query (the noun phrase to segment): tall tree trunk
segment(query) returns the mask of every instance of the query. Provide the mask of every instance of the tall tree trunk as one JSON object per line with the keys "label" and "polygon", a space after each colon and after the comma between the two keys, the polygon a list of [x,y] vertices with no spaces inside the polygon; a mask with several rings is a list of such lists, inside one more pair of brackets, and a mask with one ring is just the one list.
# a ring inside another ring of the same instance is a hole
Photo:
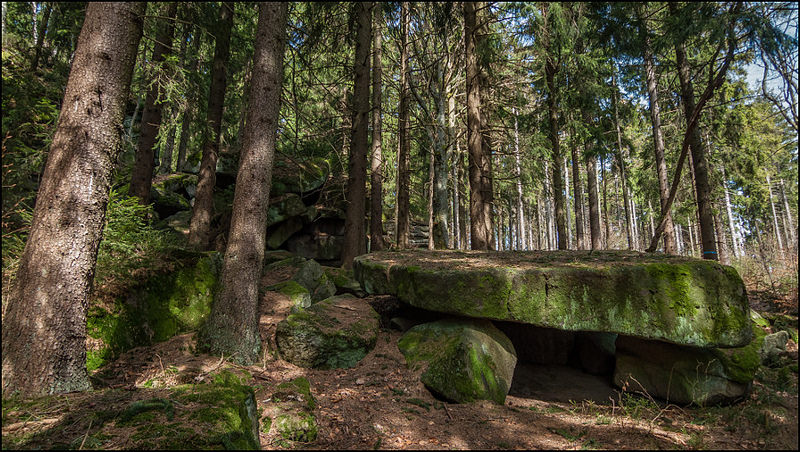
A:
{"label": "tall tree trunk", "polygon": [[[188,143],[190,136],[190,128],[193,120],[194,112],[194,96],[187,93],[186,107],[183,111],[180,136],[179,141],[177,163],[176,167],[177,171],[184,171],[184,167],[186,162],[186,154]],[[199,52],[203,33],[196,33],[192,36],[193,50],[193,62],[189,70],[194,71],[198,71],[200,59]]]}
{"label": "tall tree trunk", "polygon": [[[160,83],[153,83],[147,93],[143,110],[138,145],[130,185],[130,193],[138,198],[142,206],[150,203],[151,188],[155,159],[154,148],[162,116],[162,100]],[[163,17],[160,21],[151,61],[153,69],[151,76],[155,77],[160,69],[160,65],[168,54],[172,43],[174,27],[174,21],[177,11],[177,1],[164,4],[162,13]]]}
{"label": "tall tree trunk", "polygon": [[90,385],[86,368],[86,315],[99,244],[101,239],[113,168],[122,146],[122,125],[138,44],[141,37],[145,3],[89,3],[66,88],[61,112],[39,189],[29,234],[3,318],[2,351],[3,397],[17,391],[30,396],[88,390]]}
{"label": "tall tree trunk", "polygon": [[590,226],[591,250],[601,249],[601,233],[599,200],[597,184],[597,170],[596,165],[597,161],[597,157],[593,156],[589,156],[586,160],[587,182],[589,197],[589,212]]}
{"label": "tall tree trunk", "polygon": [[452,158],[453,186],[453,236],[454,238],[453,249],[462,249],[461,240],[460,203],[460,198],[459,193],[460,183],[459,172],[461,151],[460,148],[460,142],[457,137],[457,132],[455,126],[455,96],[451,95],[448,100],[449,120],[449,127],[451,139],[451,148],[455,142],[455,151]]}
{"label": "tall tree trunk", "polygon": [[[702,144],[699,127],[694,127],[689,134],[689,143],[696,193],[703,258],[707,259],[718,260],[716,241],[714,230],[714,220],[711,206],[710,187],[708,180],[708,164],[705,150]],[[681,87],[681,98],[687,123],[687,125],[695,108],[694,94],[690,76],[688,62],[682,42],[676,42],[675,46],[678,75]],[[675,5],[670,5],[670,11],[674,13]]]}
{"label": "tall tree trunk", "polygon": [[347,191],[347,205],[345,223],[345,234],[342,255],[342,263],[345,268],[351,268],[353,259],[366,252],[365,229],[366,164],[368,149],[368,128],[370,105],[369,97],[370,85],[370,61],[371,27],[372,21],[371,14],[373,3],[362,2],[357,4],[357,22],[354,70],[353,120]]}
{"label": "tall tree trunk", "polygon": [[726,265],[730,265],[730,261],[729,256],[727,251],[726,242],[721,219],[719,214],[717,210],[713,216],[716,236],[718,240],[717,245],[719,252],[719,258],[721,263]]}
{"label": "tall tree trunk", "polygon": [[735,258],[741,257],[743,254],[738,243],[736,229],[734,223],[729,193],[727,185],[727,179],[724,165],[721,165],[722,167],[723,191],[724,190],[726,210],[732,245],[733,254]]}
{"label": "tall tree trunk", "polygon": [[428,249],[432,250],[435,248],[434,241],[434,237],[435,233],[434,228],[434,186],[435,176],[434,161],[436,152],[432,150],[429,154],[429,168],[427,185],[428,189],[427,198],[428,202],[427,207],[427,211],[429,215],[428,220]]}
{"label": "tall tree trunk", "polygon": [[631,219],[626,182],[624,157],[622,145],[622,137],[619,123],[618,102],[618,89],[616,79],[616,69],[612,73],[612,82],[613,86],[612,93],[612,100],[614,111],[614,116],[617,139],[617,159],[623,194],[624,201],[625,223],[626,235],[629,249],[634,249],[632,237]]}
{"label": "tall tree trunk", "polygon": [[565,156],[563,160],[564,177],[565,189],[565,204],[566,202],[565,211],[566,230],[567,242],[567,249],[571,248],[571,238],[572,234],[571,229],[570,206],[569,187],[570,187],[569,180],[569,170],[567,162],[568,158]]}
{"label": "tall tree trunk", "polygon": [[433,239],[432,244],[434,249],[449,249],[448,216],[448,193],[447,189],[449,176],[447,169],[448,145],[446,131],[448,126],[446,118],[446,108],[445,104],[446,90],[443,67],[441,61],[437,70],[439,87],[438,93],[432,93],[436,103],[437,123],[435,129],[434,145],[432,151],[433,176],[432,183],[432,213],[431,235]]}
{"label": "tall tree trunk", "polygon": [[777,215],[773,198],[771,186],[771,181],[768,172],[766,175],[767,185],[769,196],[769,201],[771,209],[773,220],[773,224],[775,237],[777,241],[778,248],[782,253],[784,249],[783,244],[781,237],[781,233],[777,219]]}
{"label": "tall tree trunk", "polygon": [[793,218],[792,219],[790,208],[786,194],[783,180],[781,177],[780,182],[781,193],[784,205],[785,214],[788,224],[788,228],[787,228],[790,232],[790,236],[787,236],[787,241],[791,239],[791,243],[787,244],[790,248],[797,245],[797,232],[795,228]]}
{"label": "tall tree trunk", "polygon": [[519,249],[525,250],[527,248],[526,237],[526,225],[524,211],[524,206],[522,184],[522,178],[520,162],[519,135],[517,113],[516,108],[513,109],[514,119],[514,143],[515,169],[517,196],[517,209],[519,213],[519,217],[517,225],[517,232],[519,240]]}
{"label": "tall tree trunk", "polygon": [[[654,64],[654,59],[650,46],[650,39],[646,21],[640,6],[638,10],[639,19],[642,23],[640,32],[643,38],[643,52],[651,121],[653,133],[656,165],[661,207],[664,211],[668,199],[669,189],[666,163],[664,157],[664,144],[660,120],[660,110],[658,100],[656,74]],[[674,227],[670,211],[665,211],[664,250],[665,254],[677,254]]]}
{"label": "tall tree trunk", "polygon": [[580,175],[580,169],[577,144],[574,134],[574,126],[570,138],[571,149],[573,181],[574,198],[575,228],[575,233],[577,245],[577,249],[581,250],[585,249],[585,236],[583,216],[583,190]]}
{"label": "tall tree trunk", "polygon": [[370,180],[371,193],[370,218],[370,251],[379,251],[385,249],[382,218],[383,213],[382,204],[382,184],[383,180],[382,169],[383,164],[382,155],[382,122],[381,118],[382,110],[381,102],[382,98],[382,32],[381,25],[383,21],[382,9],[379,4],[374,7],[373,32],[372,97],[372,148]]}
{"label": "tall tree trunk", "polygon": [[601,173],[603,189],[603,213],[605,230],[604,239],[604,249],[609,249],[610,235],[610,226],[611,220],[609,216],[608,210],[607,199],[607,178],[605,170],[605,166],[604,162],[601,162]]}
{"label": "tall tree trunk", "polygon": [[[158,172],[162,174],[168,174],[172,172],[172,158],[175,138],[176,126],[170,123],[169,131],[163,148]],[[175,106],[170,106],[168,114],[172,114],[175,110]]]}
{"label": "tall tree trunk", "polygon": [[491,214],[491,187],[487,182],[489,157],[483,147],[484,142],[482,135],[480,71],[477,55],[476,5],[471,2],[463,2],[465,26],[464,38],[465,42],[466,69],[467,113],[469,165],[470,199],[470,220],[471,250],[488,250],[491,246],[492,235]]}
{"label": "tall tree trunk", "polygon": [[230,36],[233,23],[234,5],[230,3],[223,2],[220,6],[218,28],[218,32],[216,36],[215,49],[209,94],[206,125],[206,132],[194,204],[190,224],[188,241],[191,246],[201,249],[209,248],[210,225],[213,215],[213,194],[216,183],[216,169],[218,157],[227,79],[226,70],[230,52]]}
{"label": "tall tree trunk", "polygon": [[399,118],[399,140],[397,190],[397,213],[396,218],[397,224],[395,229],[397,248],[404,249],[409,247],[410,220],[410,176],[409,163],[410,145],[409,132],[410,128],[409,101],[408,35],[409,31],[409,7],[408,2],[401,2],[401,41]]}
{"label": "tall tree trunk", "polygon": [[202,348],[216,354],[222,354],[239,363],[250,364],[259,359],[260,341],[258,330],[258,287],[265,249],[267,212],[275,148],[283,70],[282,66],[285,47],[285,32],[288,8],[286,3],[260,3],[255,43],[248,115],[233,201],[231,223],[220,279],[220,287],[208,319],[200,331],[198,342]]}
{"label": "tall tree trunk", "polygon": [[31,72],[35,72],[38,66],[47,29],[49,19],[52,9],[52,2],[45,2],[45,7],[42,20],[36,34],[35,49],[33,59],[31,65]]}
{"label": "tall tree trunk", "polygon": [[562,158],[559,144],[558,127],[558,110],[556,96],[556,90],[554,78],[557,70],[551,56],[548,56],[545,65],[545,74],[548,93],[547,97],[549,121],[549,137],[551,141],[553,161],[552,171],[553,196],[555,208],[555,217],[557,233],[557,246],[559,250],[567,249],[566,223],[565,218],[563,184],[563,178],[561,172],[561,163]]}
{"label": "tall tree trunk", "polygon": [[[467,195],[466,191],[467,189],[466,185],[463,185],[464,189],[463,194],[459,199],[460,234],[462,247],[461,249],[468,249],[468,236],[467,232],[469,228],[468,225],[469,217],[467,205]],[[465,181],[465,168],[467,168],[465,153],[459,150],[458,176],[456,180],[460,186],[462,186],[461,181]]]}

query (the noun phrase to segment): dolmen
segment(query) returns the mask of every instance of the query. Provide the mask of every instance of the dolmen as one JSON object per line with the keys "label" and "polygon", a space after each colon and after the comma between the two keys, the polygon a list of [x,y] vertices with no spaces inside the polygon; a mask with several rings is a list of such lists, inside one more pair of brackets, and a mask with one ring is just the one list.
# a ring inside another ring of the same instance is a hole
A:
{"label": "dolmen", "polygon": [[536,356],[542,343],[552,343],[557,350],[573,346],[585,370],[607,368],[613,375],[613,383],[624,390],[636,391],[674,403],[704,405],[736,402],[748,393],[760,361],[751,326],[750,312],[744,284],[734,268],[712,261],[683,257],[625,251],[442,251],[410,250],[376,252],[356,257],[353,268],[355,278],[368,294],[389,294],[414,307],[444,314],[444,319],[411,327],[398,342],[409,365],[426,369],[420,378],[432,392],[457,403],[485,399],[504,404],[518,356]]}

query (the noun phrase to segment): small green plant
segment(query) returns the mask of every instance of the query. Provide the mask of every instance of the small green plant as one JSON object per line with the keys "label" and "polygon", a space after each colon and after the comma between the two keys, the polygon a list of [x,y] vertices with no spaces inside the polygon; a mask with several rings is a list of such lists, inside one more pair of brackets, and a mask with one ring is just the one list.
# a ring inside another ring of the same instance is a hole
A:
{"label": "small green plant", "polygon": [[559,435],[570,441],[576,441],[583,437],[586,433],[586,431],[582,430],[576,433],[574,433],[570,430],[558,428],[549,428],[550,431]]}
{"label": "small green plant", "polygon": [[424,401],[418,398],[411,398],[406,400],[407,403],[415,405],[425,409],[426,411],[430,411],[430,408],[431,404]]}

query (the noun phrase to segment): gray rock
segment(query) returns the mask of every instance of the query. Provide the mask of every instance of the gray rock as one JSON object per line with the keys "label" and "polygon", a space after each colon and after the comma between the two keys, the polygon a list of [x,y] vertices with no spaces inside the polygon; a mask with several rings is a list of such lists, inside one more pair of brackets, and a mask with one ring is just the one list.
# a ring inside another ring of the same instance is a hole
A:
{"label": "gray rock", "polygon": [[765,336],[761,347],[759,350],[759,355],[761,358],[761,362],[766,364],[777,357],[786,350],[786,345],[790,337],[789,333],[785,331],[778,331],[778,332],[771,334]]}

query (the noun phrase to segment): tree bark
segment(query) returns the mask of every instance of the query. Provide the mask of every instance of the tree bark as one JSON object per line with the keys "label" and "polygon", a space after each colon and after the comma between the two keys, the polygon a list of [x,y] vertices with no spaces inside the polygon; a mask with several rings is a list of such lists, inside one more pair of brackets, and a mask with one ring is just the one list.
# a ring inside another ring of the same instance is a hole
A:
{"label": "tree bark", "polygon": [[349,160],[349,174],[347,190],[347,202],[344,243],[342,254],[342,263],[345,268],[351,268],[353,259],[357,256],[366,253],[365,228],[366,163],[368,148],[368,126],[370,106],[370,83],[369,72],[370,68],[371,18],[372,3],[362,2],[357,4],[357,14],[356,47],[355,51],[353,110],[351,149]]}
{"label": "tree bark", "polygon": [[3,377],[3,397],[17,391],[30,396],[88,390],[90,385],[86,369],[86,316],[99,244],[101,239],[113,168],[122,147],[122,125],[138,44],[141,37],[145,3],[89,3],[66,88],[60,116],[50,149],[38,194],[28,239],[18,269],[3,321],[2,335]]}
{"label": "tree bark", "polygon": [[[188,143],[190,136],[190,128],[193,120],[194,104],[194,97],[187,93],[186,107],[183,111],[180,136],[179,140],[176,170],[180,172],[185,170],[186,154]],[[195,33],[192,38],[193,47],[194,51],[192,53],[194,59],[191,68],[186,68],[192,71],[197,71],[199,67],[199,51],[201,43],[202,34]]]}
{"label": "tree bark", "polygon": [[401,2],[401,41],[399,119],[399,143],[397,189],[397,214],[396,218],[397,224],[395,229],[397,248],[404,249],[409,247],[410,217],[409,205],[410,201],[410,182],[409,159],[410,150],[409,129],[409,78],[408,55],[409,9],[408,2]]}
{"label": "tree bark", "polygon": [[599,199],[597,184],[597,170],[596,165],[598,157],[589,155],[586,160],[587,181],[589,196],[589,210],[590,226],[591,250],[601,249],[601,234]]}
{"label": "tree bark", "polygon": [[469,163],[470,201],[470,224],[471,250],[487,250],[491,248],[492,233],[491,216],[491,188],[488,184],[489,159],[483,147],[484,143],[482,134],[480,70],[476,48],[477,44],[476,5],[471,2],[463,2],[465,26],[464,38],[465,42],[468,143]]}
{"label": "tree bark", "polygon": [[[611,220],[608,213],[607,196],[607,178],[605,170],[605,164],[601,161],[601,173],[603,189],[602,201],[603,205],[603,212],[605,232],[604,237],[604,249],[609,249],[610,233],[610,226]],[[652,220],[652,214],[651,217]]]}
{"label": "tree bark", "polygon": [[382,169],[383,164],[382,155],[382,124],[381,120],[382,108],[381,102],[382,98],[382,33],[381,25],[383,21],[382,8],[377,4],[374,8],[373,33],[373,53],[372,76],[373,87],[372,100],[372,150],[370,180],[371,193],[370,222],[370,251],[379,251],[385,249],[385,245],[383,237],[382,208],[382,184],[383,180]]}
{"label": "tree bark", "polygon": [[[696,197],[700,229],[703,259],[718,260],[716,241],[714,230],[714,220],[711,206],[710,189],[708,178],[708,164],[701,138],[699,128],[695,127],[689,133],[689,144],[691,155],[696,193]],[[695,108],[694,94],[689,71],[688,61],[682,43],[676,42],[675,46],[678,75],[681,87],[681,98],[687,122],[688,123]],[[673,14],[675,10],[674,4],[670,4],[670,10]]]}
{"label": "tree bark", "polygon": [[449,249],[448,214],[448,193],[447,189],[449,176],[447,168],[448,152],[448,145],[446,133],[447,127],[445,99],[446,95],[444,73],[441,61],[437,70],[440,87],[438,94],[433,94],[436,102],[437,123],[436,128],[435,143],[432,150],[433,154],[432,209],[432,223],[431,228],[433,240],[432,244],[434,249]]}
{"label": "tree bark", "polygon": [[562,158],[560,148],[558,132],[558,108],[556,98],[556,90],[554,78],[556,73],[556,67],[550,56],[548,56],[545,65],[545,74],[548,91],[547,99],[549,119],[549,137],[551,141],[553,156],[552,174],[553,194],[555,209],[555,215],[557,239],[557,246],[559,250],[567,249],[566,225],[564,205],[563,182],[560,163]]}
{"label": "tree bark", "polygon": [[[667,203],[669,188],[666,164],[664,158],[664,144],[660,120],[660,110],[658,100],[656,75],[654,65],[654,59],[650,47],[650,41],[646,21],[640,8],[638,9],[639,17],[642,23],[640,32],[643,38],[643,52],[651,121],[653,133],[655,156],[661,206],[663,211]],[[664,253],[669,254],[677,254],[675,232],[671,214],[668,209],[665,213],[664,246]]]}
{"label": "tree bark", "polygon": [[[577,245],[577,249],[581,250],[585,249],[585,234],[583,226],[583,190],[580,175],[580,169],[577,144],[574,136],[570,139],[571,147],[571,155],[573,163],[572,167],[573,179],[574,202],[575,222],[576,226],[575,231]],[[574,135],[574,127],[572,131]]]}
{"label": "tree bark", "polygon": [[[148,89],[143,110],[138,145],[130,185],[130,193],[139,198],[140,204],[145,205],[150,203],[152,178],[155,165],[154,147],[162,117],[162,102],[160,84],[156,82]],[[163,17],[160,21],[151,61],[154,67],[151,76],[155,76],[170,49],[172,43],[174,27],[174,21],[177,11],[177,2],[170,2],[163,6]]]}
{"label": "tree bark", "polygon": [[[780,179],[780,183],[781,193],[784,205],[785,212],[785,216],[788,222],[788,229],[791,233],[790,236],[787,236],[787,240],[792,240],[788,247],[796,246],[797,240],[797,233],[794,224],[793,218],[791,214],[790,208],[786,194],[783,179]],[[727,191],[726,194],[727,197]]]}
{"label": "tree bark", "polygon": [[216,354],[223,354],[239,364],[250,364],[259,359],[260,341],[258,330],[258,287],[265,249],[267,213],[275,148],[283,70],[282,64],[285,47],[285,32],[288,8],[286,3],[260,3],[256,37],[248,114],[234,196],[230,230],[220,280],[220,287],[207,322],[201,329],[198,342],[202,348]]}
{"label": "tree bark", "polygon": [[771,188],[771,180],[769,175],[767,172],[766,177],[767,185],[769,196],[769,201],[771,209],[773,220],[773,224],[775,237],[777,241],[778,249],[782,252],[784,248],[781,237],[781,233],[779,225]]}
{"label": "tree bark", "polygon": [[201,249],[209,248],[210,226],[213,215],[213,194],[216,181],[216,169],[218,157],[227,79],[226,70],[230,52],[230,36],[233,25],[234,7],[232,3],[223,2],[220,6],[220,12],[215,45],[215,49],[209,94],[203,151],[199,173],[195,199],[190,224],[188,242],[191,246]]}

